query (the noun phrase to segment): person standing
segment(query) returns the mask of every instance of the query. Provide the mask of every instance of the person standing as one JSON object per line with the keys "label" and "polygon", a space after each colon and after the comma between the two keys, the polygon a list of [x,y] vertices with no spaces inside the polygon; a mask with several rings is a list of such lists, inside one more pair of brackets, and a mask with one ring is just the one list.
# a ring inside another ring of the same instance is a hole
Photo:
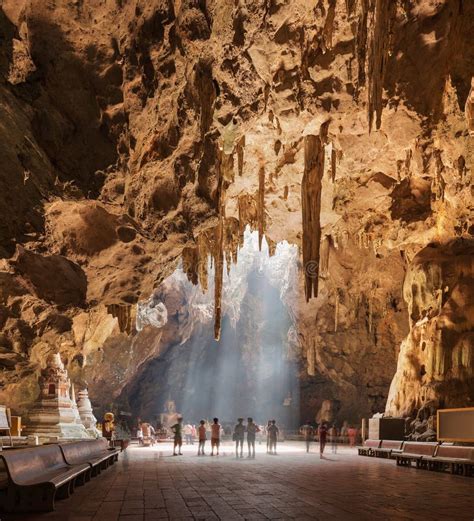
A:
{"label": "person standing", "polygon": [[187,445],[193,444],[192,435],[192,430],[193,432],[192,425],[188,423],[188,424],[185,425],[183,431],[185,436],[185,440]]}
{"label": "person standing", "polygon": [[266,435],[267,453],[268,455],[270,452],[270,439],[269,428],[271,425],[271,420],[268,420],[267,425],[265,428]]}
{"label": "person standing", "polygon": [[307,421],[301,428],[301,432],[303,436],[306,446],[306,452],[309,453],[310,448],[310,444],[314,435],[314,431],[313,427],[310,423],[310,421]]}
{"label": "person standing", "polygon": [[325,423],[324,422],[320,424],[319,431],[318,430],[319,435],[320,449],[320,459],[322,459],[327,439],[327,427]]}
{"label": "person standing", "polygon": [[348,429],[348,434],[350,446],[352,448],[356,446],[356,440],[358,432],[356,428],[352,426]]}
{"label": "person standing", "polygon": [[217,455],[219,455],[220,440],[220,436],[221,426],[219,423],[218,417],[213,419],[213,423],[211,426],[211,456],[214,456],[214,449],[215,447],[217,451]]}
{"label": "person standing", "polygon": [[270,423],[269,427],[267,428],[269,439],[269,454],[277,455],[275,454],[277,454],[276,450],[279,430],[277,426],[276,427],[276,422],[273,418]]}
{"label": "person standing", "polygon": [[240,447],[240,457],[243,457],[243,446],[245,431],[245,427],[243,424],[243,418],[238,418],[237,423],[234,428],[233,438],[236,444],[235,448],[236,452],[236,458],[239,458],[239,445]]}
{"label": "person standing", "polygon": [[332,453],[335,454],[337,453],[337,440],[338,432],[335,424],[333,424],[329,431],[330,441],[331,441]]}
{"label": "person standing", "polygon": [[204,448],[205,450],[205,443],[207,438],[206,435],[206,429],[205,420],[201,420],[198,429],[199,442],[198,449],[198,456],[201,455],[205,455]]}
{"label": "person standing", "polygon": [[255,446],[256,434],[261,431],[257,424],[253,423],[253,418],[250,417],[248,418],[247,431],[248,456],[248,458],[255,458]]}
{"label": "person standing", "polygon": [[183,418],[178,416],[177,423],[172,426],[171,429],[174,434],[174,439],[173,456],[177,456],[176,451],[177,446],[179,449],[179,455],[182,455],[182,426]]}

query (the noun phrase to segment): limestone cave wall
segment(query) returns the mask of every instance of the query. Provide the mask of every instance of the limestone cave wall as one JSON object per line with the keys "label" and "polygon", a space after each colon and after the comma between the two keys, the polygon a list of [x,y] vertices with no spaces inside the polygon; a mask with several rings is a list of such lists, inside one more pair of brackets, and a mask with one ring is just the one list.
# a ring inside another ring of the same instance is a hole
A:
{"label": "limestone cave wall", "polygon": [[[310,413],[330,399],[348,417],[385,409],[394,414],[413,414],[427,402],[446,404],[472,400],[472,317],[467,304],[473,296],[467,245],[473,234],[473,202],[474,70],[474,3],[460,0],[318,0],[50,0],[0,0],[0,402],[24,412],[37,393],[36,376],[48,353],[59,350],[77,386],[87,383],[95,405],[105,405],[131,385],[147,364],[190,335],[197,320],[187,314],[179,292],[167,303],[168,325],[136,329],[137,303],[145,303],[182,260],[191,282],[207,285],[207,257],[214,258],[214,334],[219,337],[224,260],[235,262],[247,223],[267,238],[272,250],[283,239],[300,247],[298,278],[283,298],[293,323],[291,338],[304,364],[302,395]],[[345,406],[354,394],[361,399]]]}

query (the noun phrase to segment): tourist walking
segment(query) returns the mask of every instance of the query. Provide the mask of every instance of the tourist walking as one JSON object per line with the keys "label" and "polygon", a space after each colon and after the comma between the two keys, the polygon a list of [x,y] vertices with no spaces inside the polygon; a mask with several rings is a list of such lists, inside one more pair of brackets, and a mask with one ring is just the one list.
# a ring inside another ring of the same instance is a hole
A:
{"label": "tourist walking", "polygon": [[218,417],[213,419],[213,423],[211,426],[211,456],[214,456],[214,449],[215,447],[217,451],[217,455],[219,455],[220,440],[220,436],[221,426],[219,423]]}
{"label": "tourist walking", "polygon": [[182,455],[182,451],[181,453],[182,447],[182,426],[183,418],[178,416],[177,423],[172,426],[171,429],[174,434],[173,456],[177,456],[176,451],[177,446],[179,450],[179,455]]}
{"label": "tourist walking", "polygon": [[255,458],[255,445],[256,435],[260,430],[259,426],[253,422],[253,418],[250,417],[246,420],[248,421],[247,428],[247,434],[248,454],[248,458]]}
{"label": "tourist walking", "polygon": [[311,441],[314,436],[314,430],[312,425],[311,425],[309,419],[301,428],[301,432],[303,436],[306,446],[306,452],[309,453]]}
{"label": "tourist walking", "polygon": [[267,429],[269,438],[269,454],[271,454],[276,455],[277,443],[279,430],[277,426],[276,427],[276,422],[273,418],[273,420],[271,420],[270,424]]}
{"label": "tourist walking", "polygon": [[206,429],[205,420],[201,420],[198,429],[199,444],[198,447],[198,456],[201,455],[205,455],[204,448],[205,450],[206,434]]}
{"label": "tourist walking", "polygon": [[322,460],[324,451],[326,445],[327,437],[327,427],[325,423],[320,424],[318,434],[319,434],[320,452],[320,457]]}
{"label": "tourist walking", "polygon": [[240,447],[240,457],[243,457],[243,446],[245,430],[245,426],[243,424],[243,418],[238,418],[237,423],[234,428],[233,439],[236,444],[235,448],[236,452],[236,458],[239,458],[239,445]]}

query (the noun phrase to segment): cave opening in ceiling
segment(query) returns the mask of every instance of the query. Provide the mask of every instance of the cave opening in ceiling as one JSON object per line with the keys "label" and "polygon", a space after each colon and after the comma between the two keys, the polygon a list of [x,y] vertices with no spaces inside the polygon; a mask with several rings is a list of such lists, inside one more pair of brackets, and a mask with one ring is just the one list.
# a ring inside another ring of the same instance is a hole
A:
{"label": "cave opening in ceiling", "polygon": [[[190,282],[181,266],[154,292],[154,299],[161,300],[168,311],[168,319],[181,329],[180,342],[173,342],[164,353],[148,363],[141,374],[124,393],[131,410],[140,417],[155,421],[165,409],[167,401],[173,400],[186,421],[198,422],[202,418],[211,418],[216,415],[224,422],[233,422],[238,417],[253,416],[260,424],[274,417],[287,428],[295,428],[299,421],[299,373],[298,354],[294,347],[293,336],[294,329],[291,314],[285,302],[286,295],[295,282],[297,274],[297,247],[284,242],[277,244],[274,254],[270,255],[268,244],[264,239],[260,252],[258,233],[246,229],[236,263],[225,267],[222,294],[222,324],[220,340],[214,338],[214,266],[210,260],[207,266],[210,282],[206,292]],[[178,309],[176,302],[177,294],[180,300]]]}

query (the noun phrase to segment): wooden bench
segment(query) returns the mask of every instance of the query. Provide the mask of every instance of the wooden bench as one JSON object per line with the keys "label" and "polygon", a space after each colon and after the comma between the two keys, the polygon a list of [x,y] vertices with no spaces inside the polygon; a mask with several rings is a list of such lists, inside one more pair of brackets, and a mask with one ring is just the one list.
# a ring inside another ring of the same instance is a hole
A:
{"label": "wooden bench", "polygon": [[414,460],[418,469],[421,465],[421,462],[424,457],[432,457],[435,453],[438,443],[436,442],[405,442],[401,453],[396,454],[397,465],[406,466],[410,466]]}
{"label": "wooden bench", "polygon": [[359,456],[360,455],[369,456],[373,456],[375,452],[373,452],[376,448],[380,447],[381,441],[382,440],[373,440],[369,439],[365,441],[363,446],[359,446],[357,447]]}
{"label": "wooden bench", "polygon": [[70,465],[77,465],[88,464],[91,468],[93,477],[100,474],[101,470],[105,469],[112,464],[118,459],[118,449],[112,449],[108,448],[108,442],[103,439],[98,439],[90,440],[79,441],[61,444],[60,448],[63,454],[65,462]]}
{"label": "wooden bench", "polygon": [[47,445],[38,447],[7,451],[1,451],[0,456],[4,462],[9,479],[4,503],[6,511],[53,511],[55,499],[68,497],[74,490],[74,486],[84,484],[86,480],[90,479],[91,469],[89,464],[69,465],[65,461],[59,445]]}
{"label": "wooden bench", "polygon": [[375,456],[381,458],[390,458],[394,457],[398,454],[401,454],[403,449],[403,441],[393,440],[382,440],[380,447],[374,449]]}
{"label": "wooden bench", "polygon": [[422,458],[421,466],[430,470],[435,470],[444,471],[448,468],[452,474],[459,474],[469,476],[474,475],[473,471],[474,467],[474,447],[453,446],[439,445],[434,456],[427,456]]}

